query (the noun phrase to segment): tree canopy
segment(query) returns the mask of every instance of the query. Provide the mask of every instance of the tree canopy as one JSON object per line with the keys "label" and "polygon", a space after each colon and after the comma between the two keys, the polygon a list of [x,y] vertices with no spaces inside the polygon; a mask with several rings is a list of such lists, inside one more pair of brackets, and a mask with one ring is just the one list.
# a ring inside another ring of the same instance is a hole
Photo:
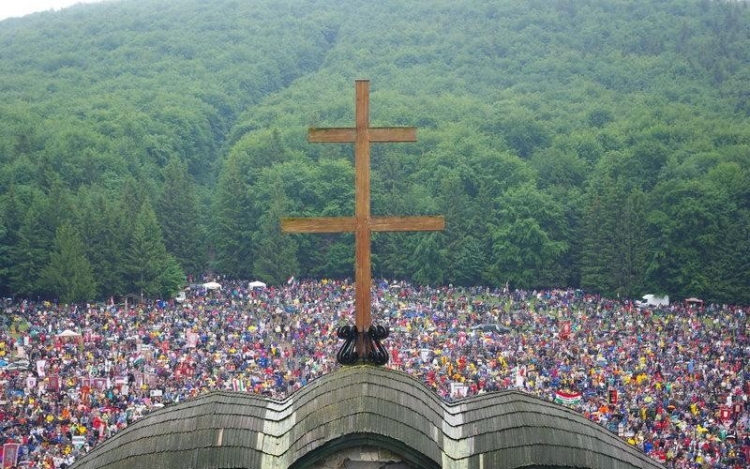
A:
{"label": "tree canopy", "polygon": [[442,233],[379,233],[373,236],[373,274],[430,284],[503,285],[527,289],[569,286],[609,295],[636,297],[653,292],[730,303],[750,303],[750,95],[750,5],[745,1],[667,0],[660,2],[613,0],[498,1],[448,0],[318,2],[314,0],[182,0],[126,0],[76,6],[0,22],[0,294],[75,301],[134,293],[156,298],[174,293],[189,277],[212,271],[234,278],[281,282],[290,276],[341,277],[353,275],[352,235],[285,235],[277,229],[280,216],[347,216],[353,214],[353,149],[348,145],[309,145],[306,128],[354,125],[353,80],[371,79],[371,121],[374,126],[417,126],[418,143],[372,146],[372,213],[379,215],[445,214],[448,229]]}

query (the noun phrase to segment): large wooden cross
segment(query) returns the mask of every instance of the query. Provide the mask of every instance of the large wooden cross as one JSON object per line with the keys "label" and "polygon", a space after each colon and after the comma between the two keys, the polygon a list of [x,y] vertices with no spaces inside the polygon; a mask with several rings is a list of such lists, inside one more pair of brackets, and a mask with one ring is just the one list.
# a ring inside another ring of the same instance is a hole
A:
{"label": "large wooden cross", "polygon": [[389,231],[426,231],[443,230],[445,225],[444,216],[389,217],[370,217],[370,144],[385,142],[416,142],[416,129],[412,127],[393,128],[395,127],[379,128],[369,126],[369,80],[356,80],[355,120],[357,125],[353,128],[309,128],[308,141],[315,143],[355,143],[355,213],[353,217],[285,218],[281,220],[281,231],[296,233],[324,233],[355,232],[355,306],[357,339],[356,346],[358,361],[366,360],[371,347],[364,336],[372,324],[371,315],[371,233]]}

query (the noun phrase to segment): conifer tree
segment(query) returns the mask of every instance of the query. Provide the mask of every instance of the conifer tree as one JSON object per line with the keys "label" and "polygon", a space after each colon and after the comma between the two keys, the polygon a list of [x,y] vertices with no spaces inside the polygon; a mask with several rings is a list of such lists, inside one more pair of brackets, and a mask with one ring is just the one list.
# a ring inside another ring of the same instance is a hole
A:
{"label": "conifer tree", "polygon": [[212,229],[212,242],[216,257],[216,267],[219,272],[234,278],[250,278],[253,264],[252,251],[252,235],[254,224],[251,218],[251,207],[248,194],[249,188],[245,181],[240,158],[237,154],[232,154],[225,163],[219,178],[214,201],[214,223]]}
{"label": "conifer tree", "polygon": [[297,260],[297,245],[294,239],[290,235],[282,233],[280,227],[280,220],[287,212],[286,207],[286,199],[281,181],[276,179],[272,189],[270,205],[261,217],[254,244],[257,246],[254,257],[255,260],[253,266],[256,277],[264,281],[277,284],[282,282],[290,276],[297,274],[299,267]]}
{"label": "conifer tree", "polygon": [[85,254],[85,247],[77,229],[68,222],[64,222],[57,228],[53,250],[50,254],[49,263],[42,270],[40,274],[42,285],[57,296],[60,302],[67,303],[91,300],[96,290],[96,285],[91,265]]}
{"label": "conifer tree", "polygon": [[144,298],[165,297],[177,291],[184,282],[184,276],[175,258],[167,252],[155,214],[148,200],[146,200],[134,220],[130,240],[130,247],[125,258],[125,268],[133,292],[139,294]]}
{"label": "conifer tree", "polygon": [[164,169],[164,183],[157,203],[158,217],[164,236],[164,242],[168,252],[176,258],[184,271],[195,274],[199,274],[203,271],[204,245],[201,240],[198,219],[198,208],[194,182],[188,173],[186,164],[174,156]]}

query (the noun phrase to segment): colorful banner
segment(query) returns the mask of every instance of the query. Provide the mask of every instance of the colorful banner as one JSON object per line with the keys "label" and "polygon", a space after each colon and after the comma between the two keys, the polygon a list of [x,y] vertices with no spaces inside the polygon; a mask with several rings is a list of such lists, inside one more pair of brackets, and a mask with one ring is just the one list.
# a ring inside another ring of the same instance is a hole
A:
{"label": "colorful banner", "polygon": [[555,394],[554,402],[561,404],[570,406],[577,405],[581,402],[582,396],[580,392],[558,390]]}
{"label": "colorful banner", "polygon": [[17,462],[20,445],[19,443],[5,443],[3,446],[3,453],[2,468],[4,469],[14,467],[16,466]]}
{"label": "colorful banner", "polygon": [[82,435],[75,435],[73,436],[72,437],[72,443],[74,447],[75,448],[79,450],[84,446],[86,440],[85,439],[86,437]]}
{"label": "colorful banner", "polygon": [[618,390],[616,389],[610,389],[608,392],[608,398],[609,404],[613,405],[617,405],[618,403]]}
{"label": "colorful banner", "polygon": [[232,381],[232,387],[233,391],[238,392],[245,392],[246,388],[245,384],[243,380],[237,378],[233,378]]}
{"label": "colorful banner", "polygon": [[462,383],[454,382],[450,382],[450,394],[452,398],[462,398],[467,396],[468,390],[468,386]]}
{"label": "colorful banner", "polygon": [[566,339],[570,336],[571,332],[571,322],[569,321],[563,321],[561,324],[561,337]]}
{"label": "colorful banner", "polygon": [[37,378],[33,376],[28,376],[26,379],[26,389],[30,391],[37,387]]}
{"label": "colorful banner", "polygon": [[50,375],[48,379],[48,385],[50,390],[56,392],[60,391],[60,380],[58,375]]}
{"label": "colorful banner", "polygon": [[38,360],[36,363],[38,376],[41,378],[45,377],[45,372],[46,360]]}
{"label": "colorful banner", "polygon": [[186,346],[189,348],[196,348],[199,338],[199,334],[196,332],[194,332],[190,331],[192,332],[187,332],[186,337]]}

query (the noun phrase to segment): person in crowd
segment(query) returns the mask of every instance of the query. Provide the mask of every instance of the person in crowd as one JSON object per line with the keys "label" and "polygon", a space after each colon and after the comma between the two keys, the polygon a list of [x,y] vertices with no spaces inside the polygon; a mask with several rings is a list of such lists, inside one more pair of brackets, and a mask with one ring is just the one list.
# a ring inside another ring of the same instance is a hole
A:
{"label": "person in crowd", "polygon": [[[392,331],[385,343],[391,357],[387,367],[411,374],[447,402],[492,391],[517,390],[566,404],[670,468],[750,468],[750,333],[746,310],[739,306],[676,304],[654,309],[571,290],[528,291],[484,288],[424,287],[384,280],[376,282],[372,307],[374,320]],[[66,305],[43,302],[5,302],[4,308],[12,323],[0,333],[0,446],[17,445],[17,463],[29,468],[59,469],[70,466],[76,458],[155,409],[215,390],[245,392],[280,399],[340,366],[334,359],[341,344],[335,332],[340,325],[353,322],[353,284],[348,281],[294,281],[284,286],[252,288],[244,281],[193,285],[179,301]]]}

